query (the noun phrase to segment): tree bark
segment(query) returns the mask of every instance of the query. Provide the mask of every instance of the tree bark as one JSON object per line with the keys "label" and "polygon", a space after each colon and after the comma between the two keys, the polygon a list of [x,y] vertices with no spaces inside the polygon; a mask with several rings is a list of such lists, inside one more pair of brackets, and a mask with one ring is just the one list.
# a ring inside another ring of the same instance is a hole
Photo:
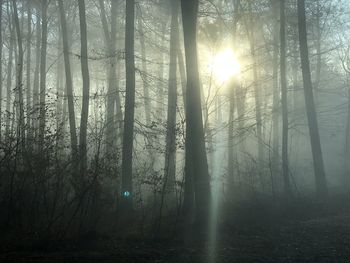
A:
{"label": "tree bark", "polygon": [[281,85],[281,92],[282,114],[282,170],[284,185],[284,189],[286,197],[290,197],[291,193],[289,174],[288,153],[288,133],[289,129],[288,116],[288,109],[287,90],[286,67],[286,28],[285,23],[286,25],[285,10],[285,0],[281,0],[280,3],[280,63]]}
{"label": "tree bark", "polygon": [[321,38],[322,37],[321,30],[321,23],[320,25],[321,13],[320,0],[316,0],[316,68],[315,85],[314,89],[315,93],[315,101],[316,107],[319,106],[320,85],[321,73],[322,62],[321,43],[322,45]]}
{"label": "tree bark", "polygon": [[138,27],[140,36],[141,56],[141,61],[142,71],[144,75],[143,80],[143,92],[144,100],[145,116],[146,124],[148,127],[151,123],[151,105],[149,91],[149,84],[147,78],[147,67],[146,60],[147,62],[146,53],[145,40],[142,22],[142,20],[139,16],[138,23]]}
{"label": "tree bark", "polygon": [[7,68],[7,77],[6,88],[7,92],[6,97],[6,124],[5,135],[7,142],[11,141],[9,139],[11,127],[10,121],[11,119],[11,108],[12,82],[12,78],[13,58],[14,46],[15,32],[11,22],[12,18],[12,16],[9,9],[10,7],[10,2],[11,4],[10,0],[7,4],[7,9],[9,20],[9,28],[11,39],[10,37],[9,52],[9,56]]}
{"label": "tree bark", "polygon": [[128,0],[126,3],[126,13],[125,36],[125,57],[126,79],[125,111],[123,139],[122,158],[122,208],[127,213],[131,212],[133,207],[132,172],[133,147],[134,125],[135,97],[135,71],[134,46],[135,0]]}
{"label": "tree bark", "polygon": [[159,61],[158,76],[158,88],[157,95],[158,93],[157,100],[157,116],[160,122],[162,122],[164,117],[164,104],[163,106],[164,98],[164,81],[163,83],[164,77],[164,53],[163,49],[165,42],[166,27],[167,23],[163,23],[161,27],[161,32],[162,36],[160,41],[161,45]]}
{"label": "tree bark", "polygon": [[27,114],[26,115],[27,137],[27,148],[31,148],[32,133],[31,124],[32,124],[31,119],[32,118],[31,113],[32,106],[31,93],[31,48],[32,20],[32,16],[31,3],[32,2],[28,1],[27,6],[27,13],[28,11],[27,18],[27,30],[26,49],[27,53],[26,54],[26,105]]}
{"label": "tree bark", "polygon": [[176,151],[176,119],[177,97],[177,64],[178,42],[179,33],[178,32],[178,0],[171,1],[171,22],[170,45],[170,60],[169,69],[168,92],[168,98],[167,121],[166,140],[165,163],[164,172],[165,170],[165,176],[164,181],[166,192],[170,193],[174,193],[175,189]]}
{"label": "tree bark", "polygon": [[[227,166],[228,172],[228,179],[232,186],[235,182],[234,177],[234,113],[236,105],[235,104],[236,99],[235,98],[235,90],[239,88],[238,82],[234,75],[230,83],[229,89],[229,107],[228,130],[228,162]],[[239,1],[234,1],[234,5],[233,30],[233,48],[236,52],[237,36],[237,27],[239,16],[238,18],[239,12]]]}
{"label": "tree bark", "polygon": [[192,159],[193,176],[194,182],[196,211],[195,218],[197,227],[201,230],[206,230],[208,226],[209,209],[210,201],[210,191],[208,165],[207,160],[204,137],[203,121],[201,103],[200,85],[198,68],[197,51],[197,40],[196,36],[197,32],[197,24],[198,0],[182,0],[181,2],[185,49],[187,83],[186,96],[186,147],[190,148]]}
{"label": "tree bark", "polygon": [[25,135],[24,114],[23,91],[23,85],[22,81],[23,75],[23,62],[24,54],[23,49],[22,34],[20,30],[20,26],[17,8],[17,4],[15,0],[13,0],[14,21],[17,35],[18,54],[17,75],[17,80],[16,87],[18,95],[18,100],[17,102],[18,104],[16,108],[18,108],[17,117],[17,139],[19,142],[20,147],[21,145],[21,150],[24,150],[25,142]]}
{"label": "tree bark", "polygon": [[300,53],[304,91],[305,102],[306,108],[312,152],[315,177],[316,192],[319,197],[325,197],[327,194],[327,185],[322,153],[317,118],[314,101],[311,77],[309,57],[308,51],[306,23],[305,4],[305,0],[298,0],[297,4],[298,8],[298,21],[299,37]]}
{"label": "tree bark", "polygon": [[279,51],[278,46],[278,19],[279,21],[278,13],[279,9],[278,8],[278,0],[272,0],[272,11],[275,16],[274,24],[273,47],[273,74],[272,78],[273,84],[273,94],[272,117],[272,172],[272,176],[279,174],[279,161],[280,163],[279,156],[279,127],[280,93],[278,85],[278,55]]}
{"label": "tree bark", "polygon": [[0,145],[2,142],[2,119],[2,108],[3,94],[3,90],[2,71],[2,50],[3,46],[2,31],[3,24],[2,23],[2,0],[0,0],[0,62],[1,60],[0,67]]}
{"label": "tree bark", "polygon": [[68,41],[67,26],[65,14],[63,4],[63,0],[57,0],[59,8],[60,18],[62,37],[63,50],[64,62],[65,75],[66,85],[66,90],[68,109],[68,114],[70,133],[71,151],[73,162],[73,167],[76,167],[77,164],[78,146],[76,131],[75,111],[74,106],[73,84],[72,81],[71,68],[69,54],[69,46]]}
{"label": "tree bark", "polygon": [[262,184],[264,187],[264,182],[262,176],[262,170],[264,155],[263,147],[262,128],[261,102],[261,91],[259,86],[257,58],[255,47],[255,29],[251,5],[251,1],[249,1],[250,23],[250,49],[251,55],[253,62],[253,80],[254,94],[255,104],[256,122],[257,136],[258,158],[257,162],[258,166],[257,169]]}
{"label": "tree bark", "polygon": [[85,0],[78,0],[79,12],[80,29],[81,47],[81,65],[83,84],[82,99],[82,105],[80,127],[80,138],[79,144],[80,170],[81,176],[86,175],[87,169],[87,128],[89,109],[89,101],[90,83],[88,63],[88,58],[87,35],[87,30],[85,8]]}
{"label": "tree bark", "polygon": [[237,86],[234,80],[231,86],[230,84],[229,90],[230,88],[229,95],[229,108],[228,129],[228,160],[228,167],[227,165],[228,171],[228,179],[231,184],[232,187],[233,185],[235,180],[234,179],[234,115],[235,105],[234,100],[235,102],[235,95],[234,97],[235,91],[233,90],[237,88]]}
{"label": "tree bark", "polygon": [[39,78],[40,74],[40,65],[41,43],[41,16],[39,8],[37,8],[36,15],[36,58],[34,75],[33,86],[33,113],[32,124],[35,137],[38,135],[38,127],[39,109],[40,111],[39,102],[39,96],[40,82]]}
{"label": "tree bark", "polygon": [[39,151],[42,152],[44,144],[45,133],[46,119],[46,66],[47,44],[47,0],[43,0],[41,3],[42,26],[41,31],[42,36],[41,39],[41,44],[40,67],[40,80],[39,111]]}
{"label": "tree bark", "polygon": [[[109,30],[104,4],[104,0],[99,0],[100,7],[101,11],[101,18],[105,39],[105,45],[108,51],[109,58],[108,81],[107,99],[106,122],[106,155],[112,157],[116,151],[116,142],[117,136],[115,118],[115,111],[122,111],[118,106],[118,102],[120,103],[119,90],[117,76],[117,69],[116,38],[116,27],[117,17],[116,10],[117,4],[115,0],[111,0],[111,30]],[[115,103],[117,104],[115,108]]]}

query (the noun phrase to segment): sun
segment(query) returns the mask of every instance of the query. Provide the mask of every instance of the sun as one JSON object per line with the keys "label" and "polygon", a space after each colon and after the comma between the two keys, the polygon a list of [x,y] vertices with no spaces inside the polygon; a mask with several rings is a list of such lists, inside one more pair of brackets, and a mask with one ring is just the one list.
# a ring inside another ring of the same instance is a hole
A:
{"label": "sun", "polygon": [[216,54],[213,58],[211,66],[211,69],[214,75],[218,82],[223,83],[227,81],[231,78],[239,74],[240,72],[240,65],[234,53],[231,49],[226,49]]}

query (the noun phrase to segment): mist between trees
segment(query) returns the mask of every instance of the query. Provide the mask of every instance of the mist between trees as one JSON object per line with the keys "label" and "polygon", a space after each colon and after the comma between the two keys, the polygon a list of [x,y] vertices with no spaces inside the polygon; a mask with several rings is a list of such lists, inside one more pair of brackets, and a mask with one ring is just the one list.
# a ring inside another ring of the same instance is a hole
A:
{"label": "mist between trees", "polygon": [[44,237],[64,238],[95,231],[156,236],[182,229],[182,233],[199,233],[206,235],[222,207],[252,199],[286,202],[305,196],[323,200],[336,193],[346,193],[350,185],[350,105],[349,100],[350,60],[349,7],[347,1],[324,0],[264,1],[238,0],[224,1],[172,0],[82,0],[74,1],[52,0],[0,0],[1,11],[0,50],[0,224],[10,232],[23,232]]}

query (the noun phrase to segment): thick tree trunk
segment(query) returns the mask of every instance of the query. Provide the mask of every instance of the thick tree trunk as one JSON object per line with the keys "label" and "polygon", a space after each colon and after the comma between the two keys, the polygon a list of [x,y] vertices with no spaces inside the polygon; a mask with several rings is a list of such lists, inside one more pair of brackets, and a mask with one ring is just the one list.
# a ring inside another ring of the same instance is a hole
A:
{"label": "thick tree trunk", "polygon": [[198,68],[197,51],[197,42],[196,38],[197,30],[197,22],[198,0],[181,0],[184,35],[187,80],[186,99],[187,103],[186,108],[186,147],[190,148],[192,160],[193,174],[195,194],[196,216],[195,220],[198,227],[202,230],[206,230],[208,222],[210,199],[210,191],[208,165],[207,160],[204,137],[203,121],[201,103],[200,85]]}
{"label": "thick tree trunk", "polygon": [[[184,178],[184,196],[182,208],[182,212],[187,220],[190,221],[191,217],[194,212],[194,191],[193,170],[192,157],[191,150],[187,142],[185,145],[185,155]],[[186,101],[186,86],[187,82],[186,78],[185,65],[182,52],[180,46],[180,37],[178,37],[178,54],[177,54],[179,70],[182,88],[182,94],[185,113],[185,116],[187,116]]]}
{"label": "thick tree trunk", "polygon": [[87,171],[87,128],[89,108],[89,101],[90,83],[88,63],[87,35],[87,30],[85,8],[85,0],[78,0],[79,12],[80,29],[81,47],[81,66],[83,83],[82,100],[82,105],[80,127],[79,149],[80,165],[80,170],[81,176],[85,175]]}
{"label": "thick tree trunk", "polygon": [[127,213],[131,212],[133,206],[132,199],[133,201],[132,180],[132,170],[134,126],[135,97],[135,71],[134,46],[135,0],[128,0],[126,3],[125,46],[125,57],[126,79],[125,111],[123,139],[122,160],[122,208]]}
{"label": "thick tree trunk", "polygon": [[286,28],[285,23],[286,25],[285,12],[285,0],[281,0],[280,3],[280,63],[281,85],[281,93],[282,115],[282,159],[282,170],[284,185],[284,190],[287,197],[289,197],[291,193],[289,174],[288,155],[288,133],[289,129],[288,116],[288,109],[287,90],[286,67]]}
{"label": "thick tree trunk", "polygon": [[60,18],[62,37],[63,48],[64,64],[66,84],[66,90],[68,109],[68,115],[70,131],[71,151],[73,162],[73,166],[76,170],[78,150],[78,145],[76,131],[76,126],[75,115],[74,104],[73,85],[72,81],[71,68],[69,54],[69,49],[67,29],[66,19],[63,4],[63,0],[57,0],[59,8]]}
{"label": "thick tree trunk", "polygon": [[316,188],[317,195],[320,197],[325,197],[327,194],[327,185],[325,173],[322,153],[319,132],[314,100],[312,86],[310,67],[308,50],[307,37],[306,21],[305,6],[305,0],[298,0],[298,23],[299,35],[300,53],[304,90],[305,101],[309,130],[313,160]]}

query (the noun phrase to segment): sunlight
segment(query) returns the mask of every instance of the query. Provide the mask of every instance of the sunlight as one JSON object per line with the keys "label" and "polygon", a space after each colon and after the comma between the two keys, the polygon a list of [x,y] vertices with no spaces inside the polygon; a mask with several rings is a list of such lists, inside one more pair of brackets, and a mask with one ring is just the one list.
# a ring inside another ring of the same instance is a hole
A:
{"label": "sunlight", "polygon": [[226,82],[228,80],[232,77],[238,75],[240,72],[240,65],[234,53],[231,49],[227,49],[225,50],[220,52],[214,56],[213,61],[210,67],[217,80],[222,83]]}

